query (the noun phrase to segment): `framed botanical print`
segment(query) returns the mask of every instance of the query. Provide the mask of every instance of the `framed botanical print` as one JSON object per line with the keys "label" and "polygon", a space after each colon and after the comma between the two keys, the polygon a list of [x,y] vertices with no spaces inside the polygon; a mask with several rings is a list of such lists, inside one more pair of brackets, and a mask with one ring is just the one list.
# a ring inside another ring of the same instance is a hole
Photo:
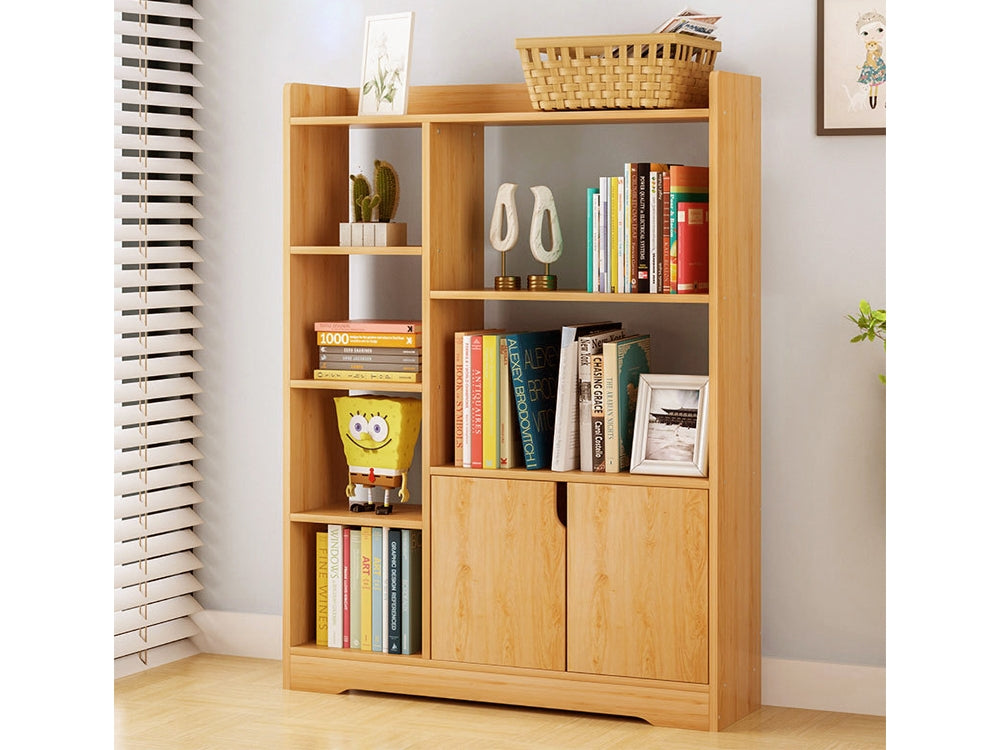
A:
{"label": "framed botanical print", "polygon": [[412,44],[413,11],[393,14],[366,17],[361,85],[359,95],[359,115],[406,115],[410,60]]}
{"label": "framed botanical print", "polygon": [[885,135],[886,128],[886,0],[818,0],[817,47],[817,135]]}

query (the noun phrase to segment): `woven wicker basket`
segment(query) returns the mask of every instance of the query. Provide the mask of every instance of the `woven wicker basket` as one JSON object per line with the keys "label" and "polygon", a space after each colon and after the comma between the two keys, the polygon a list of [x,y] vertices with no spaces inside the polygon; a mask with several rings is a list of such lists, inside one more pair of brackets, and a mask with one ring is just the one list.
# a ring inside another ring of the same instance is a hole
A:
{"label": "woven wicker basket", "polygon": [[683,34],[660,33],[656,34],[516,39],[515,45],[520,53],[524,75],[534,109],[549,110],[699,108],[708,106],[708,79],[721,46],[721,42]]}

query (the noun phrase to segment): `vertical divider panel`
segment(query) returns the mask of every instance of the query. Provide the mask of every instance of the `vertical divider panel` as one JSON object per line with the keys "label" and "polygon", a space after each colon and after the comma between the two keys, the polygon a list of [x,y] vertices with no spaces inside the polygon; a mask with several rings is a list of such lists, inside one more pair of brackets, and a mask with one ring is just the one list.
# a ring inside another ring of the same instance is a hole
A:
{"label": "vertical divider panel", "polygon": [[720,645],[710,657],[710,681],[714,688],[710,719],[713,729],[722,729],[760,706],[760,423],[760,78],[716,71],[711,74],[709,139],[710,193],[710,391],[710,587],[712,643]]}

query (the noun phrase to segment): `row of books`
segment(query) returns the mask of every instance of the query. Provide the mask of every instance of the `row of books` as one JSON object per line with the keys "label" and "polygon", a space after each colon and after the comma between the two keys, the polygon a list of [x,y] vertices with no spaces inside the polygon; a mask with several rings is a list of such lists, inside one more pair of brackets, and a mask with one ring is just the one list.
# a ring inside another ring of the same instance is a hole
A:
{"label": "row of books", "polygon": [[316,643],[321,646],[398,654],[419,654],[421,645],[421,534],[420,530],[330,524],[325,531],[316,531]]}
{"label": "row of books", "polygon": [[455,465],[467,468],[498,469],[515,468],[612,472],[629,470],[639,374],[651,372],[650,334],[627,334],[620,322],[604,321],[541,331],[510,332],[494,329],[455,332]]}
{"label": "row of books", "polygon": [[318,348],[317,367],[314,371],[314,379],[348,380],[415,383],[421,381],[422,349],[422,326],[420,320],[393,320],[358,319],[350,320],[314,322]]}
{"label": "row of books", "polygon": [[622,175],[599,177],[598,186],[587,188],[588,291],[606,293],[706,293],[708,289],[708,167],[651,162],[627,162]]}

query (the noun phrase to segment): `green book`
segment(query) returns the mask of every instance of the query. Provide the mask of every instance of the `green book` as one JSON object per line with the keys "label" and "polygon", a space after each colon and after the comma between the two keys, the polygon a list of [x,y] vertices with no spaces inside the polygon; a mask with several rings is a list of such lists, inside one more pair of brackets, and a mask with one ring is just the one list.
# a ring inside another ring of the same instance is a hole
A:
{"label": "green book", "polygon": [[638,334],[621,339],[605,342],[603,346],[605,417],[605,472],[628,472],[630,463],[639,380],[640,374],[651,372],[651,346],[649,334]]}

